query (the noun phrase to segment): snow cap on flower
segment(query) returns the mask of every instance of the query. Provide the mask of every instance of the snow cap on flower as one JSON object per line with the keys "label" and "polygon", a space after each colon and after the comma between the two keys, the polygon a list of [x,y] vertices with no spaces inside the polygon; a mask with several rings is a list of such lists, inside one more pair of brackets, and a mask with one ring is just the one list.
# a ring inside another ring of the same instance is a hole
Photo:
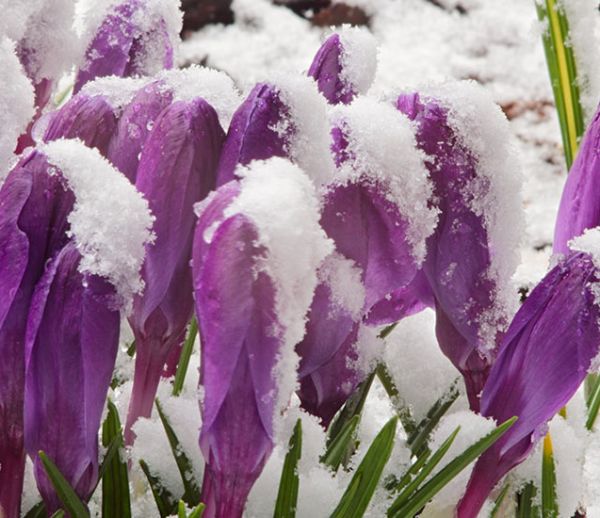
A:
{"label": "snow cap on flower", "polygon": [[245,100],[234,114],[230,124],[219,167],[218,184],[221,185],[235,178],[235,170],[238,165],[247,165],[253,160],[263,160],[273,157],[287,158],[299,166],[319,185],[326,183],[330,180],[333,170],[333,165],[329,148],[330,139],[326,111],[326,102],[317,90],[315,82],[307,77],[280,74],[274,79],[256,85]]}
{"label": "snow cap on flower", "polygon": [[599,304],[600,258],[600,229],[594,228],[573,241],[569,255],[550,271],[531,293],[514,318],[503,340],[498,357],[492,368],[481,397],[481,414],[501,422],[518,415],[516,423],[488,450],[477,461],[465,494],[458,508],[458,518],[475,518],[492,489],[508,471],[525,459],[539,439],[545,434],[547,423],[572,397],[594,364],[600,350],[600,308]]}
{"label": "snow cap on flower", "polygon": [[266,161],[257,161],[239,171],[240,182],[228,182],[198,206],[199,218],[194,238],[193,259],[194,287],[198,320],[202,343],[201,381],[204,395],[202,403],[203,424],[199,443],[207,462],[202,498],[207,504],[209,513],[225,516],[240,516],[248,493],[273,448],[278,420],[296,386],[297,357],[293,348],[304,334],[305,317],[317,283],[317,268],[333,247],[319,225],[319,204],[313,185],[298,167],[279,157]]}
{"label": "snow cap on flower", "polygon": [[176,101],[162,111],[157,118],[142,151],[135,186],[144,195],[155,218],[153,229],[155,240],[147,245],[142,272],[145,290],[135,297],[129,321],[136,340],[136,371],[125,435],[129,434],[131,426],[139,416],[148,417],[151,413],[162,370],[170,353],[180,345],[185,334],[185,328],[193,314],[192,275],[190,264],[195,223],[194,204],[205,198],[215,187],[218,159],[225,135],[214,109],[203,99],[197,98],[190,101]]}
{"label": "snow cap on flower", "polygon": [[125,77],[140,75],[152,75],[166,68],[172,68],[174,63],[174,52],[179,39],[182,20],[177,2],[169,0],[107,0],[103,9],[96,9],[85,14],[87,21],[83,39],[87,43],[84,60],[78,71],[73,92],[78,92],[84,84],[98,77],[115,75]]}
{"label": "snow cap on flower", "polygon": [[[433,88],[427,94],[402,94],[397,101],[397,108],[416,122],[418,146],[431,158],[427,164],[434,187],[432,202],[440,211],[438,225],[427,243],[427,255],[422,269],[428,283],[417,277],[423,300],[434,301],[437,315],[437,335],[443,351],[464,376],[471,405],[476,410],[480,392],[502,336],[516,307],[516,293],[510,280],[518,262],[519,241],[523,224],[520,190],[521,178],[516,162],[505,117],[487,94],[471,83],[450,83]],[[397,305],[385,303],[389,309],[399,308],[402,312],[416,306],[415,299],[419,297],[417,287],[413,285],[390,295],[403,301]],[[395,321],[400,315],[389,314],[387,320]],[[382,319],[382,312],[376,307],[374,313]]]}
{"label": "snow cap on flower", "polygon": [[0,42],[0,59],[3,69],[0,78],[0,126],[2,130],[0,134],[0,183],[15,161],[13,153],[19,136],[23,133],[34,114],[34,95],[32,85],[25,75],[22,67],[15,53],[14,45],[8,38],[2,38]]}
{"label": "snow cap on flower", "polygon": [[377,64],[377,49],[376,40],[367,29],[356,27],[344,26],[340,31],[333,34],[325,41],[316,54],[307,74],[317,82],[319,92],[332,104],[349,104],[357,95],[366,93],[374,80]]}
{"label": "snow cap on flower", "polygon": [[[38,488],[50,514],[63,505],[47,475],[38,454],[41,449],[58,467],[61,473],[84,501],[90,497],[98,478],[98,431],[117,353],[120,321],[119,313],[114,306],[114,287],[105,280],[93,275],[82,274],[79,267],[81,256],[73,243],[69,243],[53,259],[36,288],[30,308],[25,349],[25,447],[34,464],[34,472]],[[60,421],[60,427],[51,423]]]}
{"label": "snow cap on flower", "polygon": [[597,195],[600,188],[600,158],[597,153],[600,139],[600,105],[598,110],[591,121],[583,137],[574,162],[571,167],[564,187],[558,211],[554,234],[553,252],[567,255],[569,249],[568,242],[586,230],[600,225],[600,201]]}

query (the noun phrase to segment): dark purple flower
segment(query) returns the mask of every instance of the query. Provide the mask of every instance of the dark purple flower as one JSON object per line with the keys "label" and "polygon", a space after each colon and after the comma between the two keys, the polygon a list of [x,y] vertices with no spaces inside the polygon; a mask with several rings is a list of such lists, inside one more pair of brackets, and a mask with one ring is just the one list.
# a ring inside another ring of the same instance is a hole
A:
{"label": "dark purple flower", "polygon": [[[427,209],[427,203],[431,192],[421,154],[415,150],[414,138],[408,121],[390,106],[359,97],[351,106],[339,109],[333,133],[333,151],[338,172],[323,194],[321,225],[335,244],[339,257],[336,265],[321,273],[321,281],[312,304],[306,335],[296,350],[302,359],[300,367],[301,388],[299,395],[305,408],[321,418],[325,426],[367,373],[358,369],[359,323],[373,305],[395,289],[409,285],[420,267],[426,237],[432,232],[436,213]],[[380,125],[386,126],[386,137],[380,135]],[[348,292],[361,293],[362,297],[348,297]]]}
{"label": "dark purple flower", "polygon": [[[500,243],[497,235],[507,227],[499,225],[499,219],[519,215],[518,192],[513,193],[509,154],[495,141],[504,130],[494,105],[494,113],[489,108],[490,102],[476,95],[475,89],[469,88],[466,93],[473,94],[473,106],[485,103],[477,117],[488,117],[495,125],[488,129],[466,112],[463,117],[479,135],[480,142],[489,147],[478,152],[466,143],[464,130],[455,125],[461,106],[449,106],[447,101],[421,97],[417,94],[401,95],[397,101],[397,107],[417,124],[417,144],[431,159],[427,164],[434,187],[432,202],[439,210],[439,223],[427,242],[427,255],[423,267],[424,278],[418,275],[410,286],[397,290],[374,307],[370,323],[394,322],[427,304],[433,304],[437,313],[436,332],[441,349],[463,375],[471,408],[477,410],[479,397],[512,311],[510,284],[512,247],[516,249],[516,241]],[[504,185],[497,186],[493,175],[503,174]],[[505,221],[502,225],[511,225],[518,234],[518,223]],[[505,201],[512,196],[514,200]]]}
{"label": "dark purple flower", "polygon": [[274,445],[275,423],[284,409],[296,383],[296,362],[293,348],[304,332],[304,320],[316,283],[316,267],[332,249],[318,225],[318,205],[311,182],[295,167],[280,159],[251,164],[240,183],[230,182],[223,186],[202,205],[194,239],[193,267],[196,308],[202,345],[201,380],[203,391],[200,445],[206,462],[202,499],[207,505],[207,518],[227,516],[233,518],[241,516],[248,493],[263,467]]}
{"label": "dark purple flower", "polygon": [[98,476],[98,431],[108,388],[111,380],[118,347],[120,317],[115,305],[115,288],[102,278],[81,274],[78,269],[81,257],[74,244],[68,244],[54,258],[37,286],[31,302],[26,338],[25,443],[26,450],[33,460],[37,486],[50,514],[61,507],[61,502],[46,474],[38,454],[41,449],[52,459],[66,479],[85,502],[90,497]]}
{"label": "dark purple flower", "polygon": [[183,341],[186,327],[193,313],[192,278],[190,264],[195,217],[193,205],[204,198],[215,186],[215,174],[221,147],[225,136],[214,110],[203,98],[188,102],[178,101],[163,110],[157,118],[142,152],[135,186],[145,196],[156,219],[153,228],[156,238],[154,243],[147,245],[145,261],[142,270],[145,288],[142,294],[135,297],[132,312],[129,319],[136,341],[136,370],[126,429],[126,440],[132,443],[131,425],[141,416],[150,416],[162,370],[169,355]]}
{"label": "dark purple flower", "polygon": [[547,422],[568,402],[585,377],[599,351],[600,337],[600,309],[597,304],[598,268],[594,263],[596,253],[572,252],[567,258],[552,269],[531,293],[514,318],[503,340],[498,357],[492,368],[481,397],[481,414],[501,422],[515,415],[518,419],[511,429],[478,459],[465,494],[458,507],[458,518],[475,518],[493,488],[507,472],[526,458],[539,438],[545,434]]}
{"label": "dark purple flower", "polygon": [[65,138],[77,138],[89,147],[96,147],[102,155],[106,156],[109,144],[117,125],[117,118],[115,112],[108,99],[100,95],[92,96],[81,93],[71,98],[67,103],[58,110],[49,115],[49,120],[42,137],[44,142]]}
{"label": "dark purple flower", "polygon": [[34,287],[42,275],[46,261],[54,256],[67,240],[66,232],[69,228],[67,217],[73,206],[74,200],[73,194],[67,190],[63,179],[59,174],[48,175],[50,166],[42,153],[35,151],[21,161],[7,177],[0,190],[0,284],[3,296],[0,302],[0,376],[3,381],[0,385],[0,497],[0,509],[7,518],[19,517],[19,505],[21,496],[24,464],[23,434],[24,351],[25,331],[30,302]]}
{"label": "dark purple flower", "polygon": [[316,54],[307,74],[317,82],[319,90],[331,104],[349,104],[360,93],[366,93],[374,78],[377,60],[375,40],[367,30],[356,28],[344,28],[343,30],[330,36],[321,46]]}
{"label": "dark purple flower", "polygon": [[582,233],[586,229],[595,227],[600,224],[600,201],[597,194],[600,190],[600,158],[598,154],[600,143],[600,108],[590,123],[583,137],[575,160],[569,172],[562,194],[555,227],[553,249],[555,253],[568,254],[568,241]]}
{"label": "dark purple flower", "polygon": [[112,7],[100,24],[86,50],[84,63],[78,71],[73,91],[76,93],[88,82],[98,77],[109,76],[132,77],[138,75],[151,75],[161,70],[173,67],[173,50],[180,28],[170,26],[180,24],[181,20],[176,5],[169,2],[160,3],[143,0],[124,0]]}

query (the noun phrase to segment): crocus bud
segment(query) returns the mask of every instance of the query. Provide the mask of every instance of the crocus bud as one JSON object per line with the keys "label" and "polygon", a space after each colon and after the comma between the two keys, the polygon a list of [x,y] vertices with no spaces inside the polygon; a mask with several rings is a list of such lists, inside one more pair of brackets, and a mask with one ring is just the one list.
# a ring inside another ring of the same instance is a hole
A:
{"label": "crocus bud", "polygon": [[368,30],[354,27],[344,27],[341,31],[332,35],[325,41],[316,54],[307,74],[317,82],[319,92],[332,104],[349,104],[357,95],[366,93],[372,83],[375,76],[377,61],[377,49],[375,39]]}
{"label": "crocus bud", "polygon": [[[432,202],[440,210],[439,223],[427,243],[427,255],[423,268],[429,287],[424,286],[423,279],[416,278],[417,283],[390,295],[390,299],[400,299],[398,304],[385,303],[388,309],[401,313],[389,315],[388,322],[404,315],[419,293],[423,291],[423,300],[434,301],[437,316],[436,331],[441,349],[463,375],[471,408],[477,411],[479,397],[500,342],[516,305],[516,291],[509,282],[518,262],[518,242],[522,225],[522,209],[520,205],[520,180],[509,143],[510,139],[506,122],[499,109],[480,89],[468,84],[444,85],[430,97],[422,97],[418,94],[406,94],[398,98],[396,107],[417,123],[417,144],[431,159],[427,164],[434,187]],[[381,320],[382,312],[380,307],[373,311]]]}
{"label": "crocus bud", "polygon": [[600,189],[600,158],[598,154],[598,150],[600,135],[600,107],[589,125],[583,137],[575,160],[569,172],[563,191],[560,203],[555,227],[553,249],[555,253],[568,254],[568,241],[579,235],[585,230],[600,225],[600,202],[597,195]]}
{"label": "crocus bud", "polygon": [[126,430],[126,441],[132,442],[131,426],[141,416],[150,416],[161,374],[169,353],[183,341],[186,326],[193,314],[192,279],[190,264],[195,218],[193,205],[202,199],[215,187],[218,158],[225,135],[220,125],[215,111],[203,98],[188,102],[177,101],[162,111],[155,123],[142,152],[135,186],[145,196],[156,219],[153,229],[156,239],[147,248],[142,274],[145,284],[144,292],[135,298],[129,321],[136,340],[136,368]]}
{"label": "crocus bud", "polygon": [[98,431],[108,388],[110,384],[118,347],[120,317],[115,305],[114,286],[98,277],[81,274],[79,269],[81,257],[74,244],[67,244],[52,261],[36,288],[30,308],[26,342],[25,441],[26,450],[33,460],[36,483],[50,514],[61,507],[61,502],[45,472],[37,451],[43,450],[58,467],[62,474],[83,500],[87,501],[96,485],[98,477]]}
{"label": "crocus bud", "polygon": [[593,229],[571,243],[571,253],[547,274],[531,293],[514,318],[503,340],[498,357],[492,368],[481,397],[481,414],[501,422],[518,415],[516,423],[489,449],[477,460],[464,496],[459,504],[457,516],[461,518],[475,518],[493,488],[507,472],[526,458],[537,442],[545,433],[547,422],[569,401],[584,379],[599,351],[600,341],[600,310],[597,297],[600,274],[600,229]]}
{"label": "crocus bud", "polygon": [[109,76],[132,77],[138,75],[152,75],[166,68],[172,68],[174,60],[174,48],[177,43],[181,26],[181,14],[175,1],[158,2],[150,0],[121,0],[117,5],[112,5],[99,24],[88,29],[92,34],[86,49],[84,61],[77,74],[74,87],[75,94],[88,82],[98,77]]}
{"label": "crocus bud", "polygon": [[199,207],[200,214],[194,237],[193,267],[196,308],[202,345],[201,382],[203,387],[201,447],[206,463],[202,494],[208,517],[241,517],[247,496],[273,448],[279,418],[295,388],[297,359],[293,349],[304,333],[304,320],[317,282],[316,269],[332,248],[318,224],[318,202],[311,181],[297,168],[280,158],[264,162],[255,162],[240,172],[243,180],[226,184]]}
{"label": "crocus bud", "polygon": [[45,264],[67,241],[66,232],[69,228],[67,217],[73,206],[74,198],[70,191],[65,190],[64,180],[57,174],[49,174],[52,167],[44,154],[34,151],[20,162],[7,177],[0,190],[0,239],[2,246],[0,265],[0,284],[3,295],[0,301],[0,376],[3,381],[0,385],[0,476],[0,515],[10,518],[18,518],[22,489],[24,464],[23,431],[24,352],[25,330],[31,297],[35,286],[43,273]]}
{"label": "crocus bud", "polygon": [[[426,238],[432,233],[436,220],[436,212],[427,206],[431,193],[431,187],[423,161],[424,156],[417,149],[409,121],[392,107],[366,98],[357,98],[352,105],[339,107],[334,116],[333,151],[338,169],[333,181],[324,190],[321,224],[327,234],[335,243],[337,251],[350,267],[335,266],[340,278],[332,282],[332,275],[319,287],[310,312],[307,334],[297,349],[302,359],[300,374],[301,384],[300,396],[303,406],[319,417],[325,426],[352,392],[365,373],[348,366],[360,363],[357,356],[358,324],[368,313],[370,308],[391,290],[409,285],[424,259]],[[341,290],[363,293],[362,300],[348,303],[339,294]],[[381,124],[387,128],[383,136],[380,130]]]}
{"label": "crocus bud", "polygon": [[236,165],[247,165],[253,160],[262,160],[274,157],[287,158],[297,164],[319,185],[329,180],[333,170],[333,166],[329,150],[329,128],[327,124],[326,103],[316,89],[314,81],[304,77],[280,76],[273,82],[257,84],[234,114],[228,132],[218,170],[218,186],[222,185],[235,178]]}

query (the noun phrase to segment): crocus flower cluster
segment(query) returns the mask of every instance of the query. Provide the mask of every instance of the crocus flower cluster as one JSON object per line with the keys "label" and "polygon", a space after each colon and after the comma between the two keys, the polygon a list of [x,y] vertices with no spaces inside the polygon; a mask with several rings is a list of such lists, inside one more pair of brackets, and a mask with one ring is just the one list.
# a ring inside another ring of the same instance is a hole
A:
{"label": "crocus flower cluster", "polygon": [[325,428],[379,360],[379,329],[430,306],[436,310],[436,331],[441,350],[463,376],[471,409],[499,422],[518,415],[518,423],[478,460],[457,513],[460,518],[474,518],[501,477],[527,456],[550,418],[574,393],[597,355],[599,340],[597,293],[600,231],[592,230],[566,245],[584,230],[600,225],[592,199],[597,119],[588,130],[562,200],[555,247],[563,256],[514,315],[516,292],[511,284],[520,232],[519,181],[505,124],[498,108],[473,85],[445,85],[381,99],[368,93],[375,75],[376,47],[369,33],[349,28],[326,39],[305,76],[282,74],[254,86],[242,102],[227,75],[195,67],[182,71],[172,70],[178,20],[163,2],[128,0],[115,3],[89,26],[72,97],[58,109],[41,114],[58,77],[39,60],[49,50],[35,45],[35,12],[16,37],[0,41],[0,53],[31,94],[0,141],[0,160],[11,162],[13,150],[19,155],[0,188],[0,356],[0,517],[19,516],[25,454],[32,458],[37,486],[50,514],[62,505],[37,455],[43,449],[85,502],[98,481],[98,429],[117,354],[120,322],[126,317],[135,337],[135,373],[124,437],[133,445],[136,420],[150,416],[161,374],[172,374],[189,320],[196,315],[201,343],[200,449],[206,462],[201,496],[207,517],[241,517],[250,491],[275,446],[282,418],[294,393]]}

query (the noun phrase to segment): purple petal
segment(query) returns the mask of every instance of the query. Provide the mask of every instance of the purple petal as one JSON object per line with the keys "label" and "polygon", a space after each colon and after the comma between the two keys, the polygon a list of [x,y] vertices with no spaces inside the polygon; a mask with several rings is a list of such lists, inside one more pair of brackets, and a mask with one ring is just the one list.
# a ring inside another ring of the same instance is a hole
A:
{"label": "purple petal", "polygon": [[319,90],[331,104],[339,104],[337,103],[349,104],[353,99],[357,93],[352,87],[352,85],[345,82],[341,76],[343,48],[338,34],[333,34],[322,45],[315,56],[307,74],[314,78],[317,82]]}
{"label": "purple petal", "polygon": [[64,106],[52,114],[43,136],[44,142],[65,138],[79,139],[87,146],[96,148],[106,157],[109,144],[117,125],[117,120],[113,108],[107,100],[101,96],[88,96],[84,94],[78,94],[70,99]]}
{"label": "purple petal", "polygon": [[[67,245],[54,259],[36,288],[32,301],[28,324],[26,345],[25,440],[26,450],[33,460],[37,485],[49,512],[57,510],[62,505],[46,475],[37,451],[43,450],[54,462],[81,498],[87,500],[98,478],[98,434],[103,408],[117,353],[120,317],[118,311],[110,309],[114,288],[99,278],[82,276],[77,270],[81,258],[74,245]],[[52,426],[53,422],[60,422],[60,426]]]}
{"label": "purple petal", "polygon": [[582,234],[584,230],[598,226],[600,222],[600,205],[597,194],[600,188],[600,158],[598,154],[600,135],[600,111],[597,111],[593,119],[590,123],[583,137],[575,160],[569,172],[563,191],[559,207],[555,228],[553,249],[555,253],[567,254],[569,249],[567,244],[573,238]]}
{"label": "purple petal", "polygon": [[518,420],[505,435],[480,457],[476,464],[464,497],[458,507],[458,517],[463,518],[475,517],[492,489],[507,472],[525,459],[545,430],[546,424],[570,399],[586,376],[600,344],[599,311],[594,293],[599,274],[591,257],[584,253],[572,253],[567,259],[551,270],[532,292],[515,317],[503,340],[498,357],[492,368],[481,398],[481,414],[501,422],[518,415]]}
{"label": "purple petal", "polygon": [[216,168],[224,134],[214,109],[201,98],[190,102],[177,101],[160,113],[142,151],[135,187],[145,196],[156,219],[153,228],[156,238],[153,244],[148,245],[142,272],[145,288],[142,295],[136,296],[129,320],[136,339],[136,373],[127,424],[127,432],[140,415],[146,417],[150,415],[161,373],[171,350],[180,344],[193,311],[192,282],[190,263],[195,219],[193,206],[215,188]]}

